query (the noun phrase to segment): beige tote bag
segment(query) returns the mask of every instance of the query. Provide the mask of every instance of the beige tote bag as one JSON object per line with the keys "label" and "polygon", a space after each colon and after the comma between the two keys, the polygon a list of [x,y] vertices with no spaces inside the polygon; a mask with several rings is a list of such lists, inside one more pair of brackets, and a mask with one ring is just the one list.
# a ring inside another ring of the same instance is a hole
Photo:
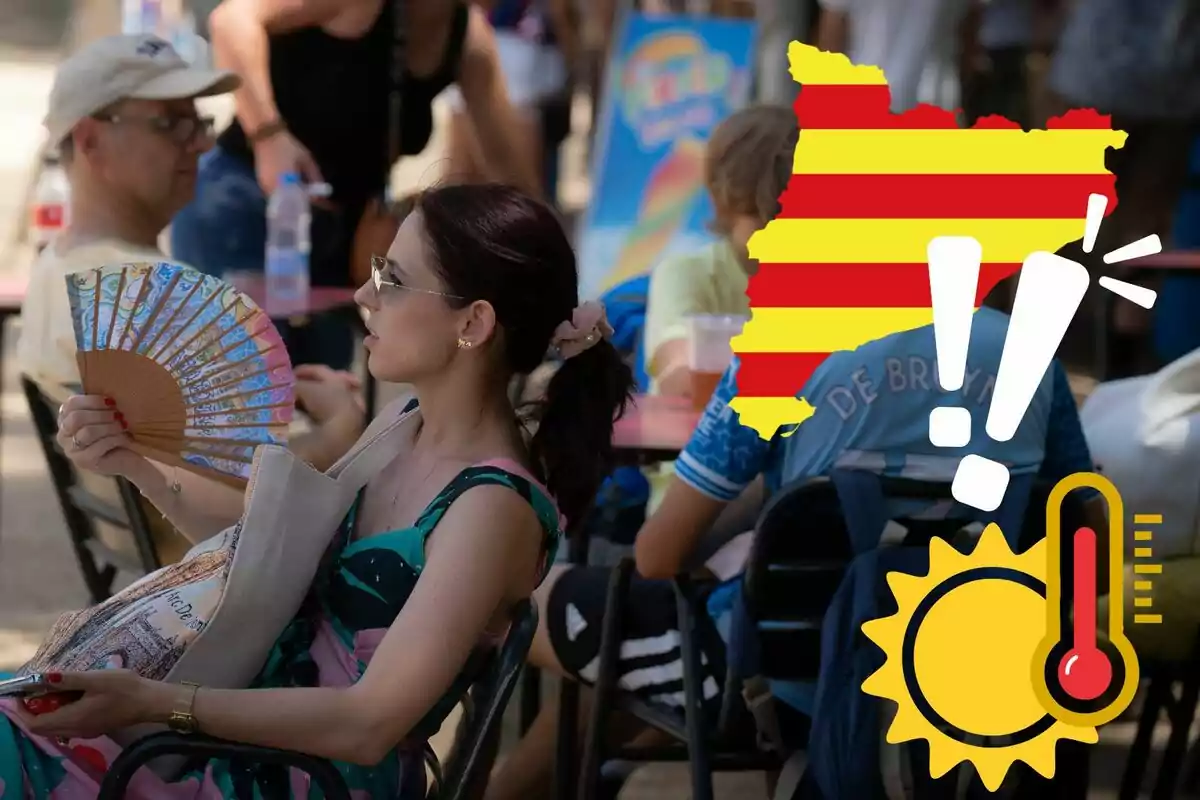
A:
{"label": "beige tote bag", "polygon": [[[368,428],[348,454],[323,474],[280,446],[262,446],[256,452],[243,518],[235,525],[192,548],[182,560],[150,574],[95,607],[61,616],[43,645],[21,672],[126,668],[146,677],[176,682],[188,681],[219,688],[245,688],[255,678],[279,635],[298,612],[323,557],[360,489],[410,444],[418,410],[407,408],[411,398],[402,398],[389,405]],[[159,728],[145,725],[113,738],[125,743]]]}

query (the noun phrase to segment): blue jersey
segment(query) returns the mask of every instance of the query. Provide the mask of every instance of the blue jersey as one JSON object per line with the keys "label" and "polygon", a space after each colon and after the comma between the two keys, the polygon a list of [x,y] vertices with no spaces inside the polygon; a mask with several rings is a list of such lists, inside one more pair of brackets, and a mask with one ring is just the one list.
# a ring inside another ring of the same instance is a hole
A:
{"label": "blue jersey", "polygon": [[[1052,483],[1078,471],[1092,471],[1092,463],[1066,373],[1056,360],[1046,372],[1015,435],[1007,442],[992,441],[984,431],[1010,317],[986,307],[974,314],[966,370],[960,391],[942,392],[936,378],[936,351],[932,325],[886,337],[851,351],[832,353],[798,393],[812,403],[816,412],[790,435],[763,440],[754,429],[742,426],[729,404],[736,395],[737,360],[726,372],[691,439],[675,463],[677,479],[715,500],[731,501],[762,473],[768,494],[797,479],[827,475],[834,467],[865,469],[884,475],[950,482],[962,456],[974,453],[1005,463],[1013,474],[1036,474]],[[962,405],[972,413],[972,437],[962,448],[937,448],[928,441],[929,411],[941,405]],[[729,612],[740,583],[736,577],[709,595],[708,610],[722,635],[729,640]],[[773,690],[786,702],[806,712],[811,711],[812,684],[773,684]],[[915,513],[926,508],[896,508],[893,513]]]}
{"label": "blue jersey", "polygon": [[[1014,474],[1046,471],[1053,480],[1075,471],[1091,469],[1089,456],[1065,373],[1057,362],[1046,372],[1015,435],[1005,443],[989,439],[985,429],[1009,317],[986,307],[974,314],[971,340],[962,389],[946,393],[937,385],[935,344],[932,325],[889,336],[854,350],[831,354],[798,393],[814,405],[815,413],[789,436],[776,435],[768,441],[741,424],[729,404],[736,394],[736,361],[725,374],[688,445],[675,464],[678,477],[702,493],[720,500],[732,500],[762,472],[769,492],[800,478],[826,475],[835,467],[864,469],[891,476],[949,481],[962,457],[973,452],[1007,464]],[[928,438],[929,411],[940,405],[962,405],[972,413],[972,438],[961,448],[933,447]]]}

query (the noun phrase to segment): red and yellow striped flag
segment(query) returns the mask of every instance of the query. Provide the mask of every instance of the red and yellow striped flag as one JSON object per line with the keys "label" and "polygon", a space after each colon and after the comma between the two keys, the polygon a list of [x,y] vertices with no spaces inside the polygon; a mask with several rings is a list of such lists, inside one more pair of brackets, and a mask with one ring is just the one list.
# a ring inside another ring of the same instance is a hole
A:
{"label": "red and yellow striped flag", "polygon": [[983,256],[976,305],[1002,279],[1014,273],[1030,252],[1056,249],[1082,236],[1089,193],[1108,195],[1110,211],[1115,204],[1114,176],[1103,168],[1105,149],[1122,146],[1127,134],[1111,129],[1110,118],[1091,111],[1072,111],[1049,122],[1048,130],[1022,131],[1016,123],[997,117],[985,118],[969,129],[959,128],[954,113],[926,105],[897,116],[889,111],[889,90],[880,68],[852,65],[846,57],[793,42],[789,50],[792,77],[803,86],[795,106],[800,129],[791,180],[778,217],[750,239],[750,254],[761,265],[748,284],[752,318],[732,344],[739,357],[738,394],[731,405],[742,421],[768,439],[780,426],[804,421],[814,412],[810,404],[795,396],[827,355],[933,322],[926,256],[929,240],[939,236],[970,236],[981,242]]}

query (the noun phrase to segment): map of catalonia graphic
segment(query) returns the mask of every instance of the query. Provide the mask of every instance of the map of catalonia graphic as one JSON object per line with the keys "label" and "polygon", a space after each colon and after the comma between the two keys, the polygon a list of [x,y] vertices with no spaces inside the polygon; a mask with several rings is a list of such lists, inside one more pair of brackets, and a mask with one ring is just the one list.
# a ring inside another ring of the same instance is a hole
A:
{"label": "map of catalonia graphic", "polygon": [[738,393],[731,404],[743,423],[769,439],[779,427],[804,422],[815,410],[799,393],[818,366],[834,351],[850,350],[888,335],[933,323],[926,253],[929,240],[939,236],[970,236],[981,242],[983,256],[976,307],[997,283],[1015,272],[1030,252],[1053,251],[1082,237],[1089,193],[1107,195],[1109,212],[1116,204],[1115,177],[1103,167],[1106,148],[1123,146],[1127,134],[1111,129],[1111,118],[1089,110],[1073,110],[1049,121],[1046,130],[1022,131],[1018,124],[997,116],[982,118],[971,129],[960,128],[953,112],[926,105],[898,115],[890,112],[890,94],[881,68],[852,65],[847,57],[793,42],[788,50],[792,78],[802,85],[795,107],[800,130],[791,177],[779,216],[750,239],[749,250],[760,266],[747,288],[753,316],[732,344],[740,362],[737,377]]}

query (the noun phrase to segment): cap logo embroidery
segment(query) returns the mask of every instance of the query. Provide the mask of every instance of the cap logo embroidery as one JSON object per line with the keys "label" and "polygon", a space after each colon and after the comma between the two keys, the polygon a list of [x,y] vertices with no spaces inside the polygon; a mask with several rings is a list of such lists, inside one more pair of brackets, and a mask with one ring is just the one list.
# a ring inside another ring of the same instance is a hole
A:
{"label": "cap logo embroidery", "polygon": [[169,49],[170,45],[164,40],[154,37],[149,37],[139,44],[136,51],[138,55],[154,58],[164,51]]}

